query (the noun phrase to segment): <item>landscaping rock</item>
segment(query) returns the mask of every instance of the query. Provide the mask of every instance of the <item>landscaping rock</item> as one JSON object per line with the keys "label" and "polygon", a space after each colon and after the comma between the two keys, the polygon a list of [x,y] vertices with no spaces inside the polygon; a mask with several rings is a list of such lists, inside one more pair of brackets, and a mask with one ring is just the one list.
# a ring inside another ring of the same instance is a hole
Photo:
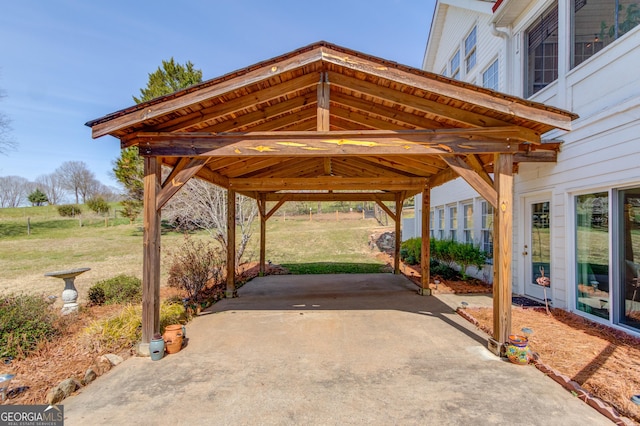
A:
{"label": "landscaping rock", "polygon": [[97,374],[95,370],[91,367],[87,369],[87,370],[82,381],[82,384],[86,386],[97,378]]}
{"label": "landscaping rock", "polygon": [[101,357],[102,358],[106,358],[112,366],[116,366],[119,364],[123,362],[123,358],[115,354],[106,354]]}
{"label": "landscaping rock", "polygon": [[59,384],[48,392],[46,399],[48,404],[52,405],[56,404],[64,399],[69,396],[79,388],[83,386],[75,378],[69,378],[64,380]]}
{"label": "landscaping rock", "polygon": [[375,244],[381,252],[385,252],[394,249],[395,245],[395,232],[385,232],[378,236],[375,240]]}
{"label": "landscaping rock", "polygon": [[111,369],[112,365],[110,361],[104,356],[99,356],[96,360],[95,366],[97,367],[96,369],[99,373],[101,375],[107,372]]}

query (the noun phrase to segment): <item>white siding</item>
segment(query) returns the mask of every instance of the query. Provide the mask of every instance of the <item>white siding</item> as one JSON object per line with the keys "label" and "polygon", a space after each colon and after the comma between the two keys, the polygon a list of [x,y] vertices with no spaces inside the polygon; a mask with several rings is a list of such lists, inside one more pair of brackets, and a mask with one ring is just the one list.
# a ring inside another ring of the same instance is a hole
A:
{"label": "white siding", "polygon": [[[623,37],[573,69],[569,69],[569,45],[559,47],[559,79],[537,93],[531,100],[571,110],[581,116],[573,122],[573,130],[569,132],[554,131],[542,137],[561,139],[563,143],[556,164],[521,164],[514,180],[513,288],[516,293],[524,292],[524,264],[522,256],[525,224],[526,197],[543,195],[549,197],[551,213],[552,298],[554,306],[571,310],[575,307],[574,197],[578,194],[640,185],[640,73],[635,71],[640,68],[640,25]],[[522,96],[523,77],[524,33],[538,15],[551,5],[553,1],[535,1],[514,22],[512,27],[499,29],[511,35],[511,40],[505,40],[493,35],[490,23],[491,15],[449,6],[446,15],[447,22],[439,25],[443,32],[439,37],[440,44],[433,71],[440,72],[474,24],[478,24],[477,65],[468,76],[462,76],[465,81],[482,84],[482,73],[497,57],[500,61],[500,90],[508,90],[508,69],[513,71],[510,87],[511,94]],[[431,208],[456,204],[461,207],[463,200],[473,199],[476,214],[480,211],[478,195],[461,178],[431,191]],[[573,1],[559,0],[559,39],[569,39],[568,17]],[[476,215],[474,225],[479,236],[480,218]],[[512,58],[512,64],[505,64],[507,58]],[[608,324],[607,320],[591,318]]]}

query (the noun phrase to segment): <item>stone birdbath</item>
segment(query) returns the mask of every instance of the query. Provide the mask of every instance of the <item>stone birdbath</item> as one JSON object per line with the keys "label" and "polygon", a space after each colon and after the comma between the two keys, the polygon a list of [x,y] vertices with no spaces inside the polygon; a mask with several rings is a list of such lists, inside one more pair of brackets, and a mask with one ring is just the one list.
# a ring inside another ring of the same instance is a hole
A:
{"label": "stone birdbath", "polygon": [[78,312],[78,302],[77,304],[78,293],[73,282],[78,275],[90,270],[90,268],[78,268],[69,270],[50,272],[43,274],[46,276],[64,279],[65,287],[62,293],[62,300],[64,304],[62,308],[62,314],[66,315],[71,313]]}

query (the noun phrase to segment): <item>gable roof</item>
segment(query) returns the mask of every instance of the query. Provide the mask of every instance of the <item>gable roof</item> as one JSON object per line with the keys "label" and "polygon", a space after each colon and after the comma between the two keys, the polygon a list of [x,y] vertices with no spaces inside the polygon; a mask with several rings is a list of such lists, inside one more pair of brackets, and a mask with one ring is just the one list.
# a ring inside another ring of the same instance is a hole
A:
{"label": "gable roof", "polygon": [[544,157],[550,159],[559,146],[540,144],[540,135],[555,128],[569,130],[575,114],[552,107],[507,95],[321,41],[159,98],[123,109],[86,123],[94,138],[110,135],[120,139],[122,147],[138,146],[142,155],[161,155],[165,165],[176,167],[181,157],[207,159],[196,175],[226,187],[236,187],[252,195],[258,194],[250,190],[270,192],[292,188],[361,190],[365,187],[382,190],[397,190],[405,183],[410,193],[427,184],[432,186],[458,176],[450,170],[451,157],[459,157],[480,171],[490,172],[495,152],[512,152],[540,160],[533,152],[549,150]]}

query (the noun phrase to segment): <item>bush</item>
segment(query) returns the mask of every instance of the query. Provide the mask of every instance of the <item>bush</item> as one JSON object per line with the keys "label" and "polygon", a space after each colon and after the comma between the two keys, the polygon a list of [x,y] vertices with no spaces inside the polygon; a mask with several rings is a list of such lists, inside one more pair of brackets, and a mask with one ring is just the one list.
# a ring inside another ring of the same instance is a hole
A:
{"label": "bush", "polygon": [[421,249],[422,239],[417,237],[416,238],[412,238],[402,242],[400,250],[400,257],[405,263],[413,265],[421,262]]}
{"label": "bush", "polygon": [[88,200],[87,199],[86,205],[93,211],[98,214],[103,214],[108,213],[109,209],[109,206],[107,202],[101,197],[96,197]]}
{"label": "bush", "polygon": [[61,205],[57,207],[58,212],[60,216],[67,217],[73,217],[82,213],[80,206],[76,205],[69,204],[65,205]]}
{"label": "bush", "polygon": [[[108,318],[97,320],[93,322],[83,330],[82,341],[84,347],[90,350],[98,352],[108,351],[115,352],[131,348],[141,340],[142,320],[142,307],[139,305],[128,305],[118,313]],[[165,301],[161,304],[160,311],[160,331],[162,331],[166,325],[173,324],[182,323],[186,321],[186,315],[184,307],[181,303],[170,303]]]}
{"label": "bush", "polygon": [[21,358],[36,350],[40,344],[48,340],[57,333],[55,323],[57,316],[52,310],[50,306],[42,296],[26,295],[10,295],[0,297],[0,358],[13,357]]}
{"label": "bush", "polygon": [[458,243],[454,248],[454,254],[455,260],[461,267],[461,271],[463,279],[467,279],[468,277],[466,271],[469,266],[475,266],[479,269],[486,263],[486,254],[477,247],[470,243],[462,244]]}
{"label": "bush", "polygon": [[445,264],[437,263],[435,266],[431,266],[430,271],[430,276],[438,276],[445,280],[459,280],[461,277],[458,271]]}
{"label": "bush", "polygon": [[139,303],[142,299],[142,284],[139,278],[128,275],[122,274],[111,278],[100,281],[93,285],[88,292],[88,297],[92,305],[114,304],[121,303]]}
{"label": "bush", "polygon": [[189,299],[194,302],[200,302],[204,297],[204,291],[210,280],[214,286],[222,282],[224,261],[220,250],[213,247],[211,243],[200,240],[196,240],[186,235],[183,244],[176,250],[169,253],[169,260],[171,264],[169,271],[168,284],[169,286],[178,288],[186,292]]}

